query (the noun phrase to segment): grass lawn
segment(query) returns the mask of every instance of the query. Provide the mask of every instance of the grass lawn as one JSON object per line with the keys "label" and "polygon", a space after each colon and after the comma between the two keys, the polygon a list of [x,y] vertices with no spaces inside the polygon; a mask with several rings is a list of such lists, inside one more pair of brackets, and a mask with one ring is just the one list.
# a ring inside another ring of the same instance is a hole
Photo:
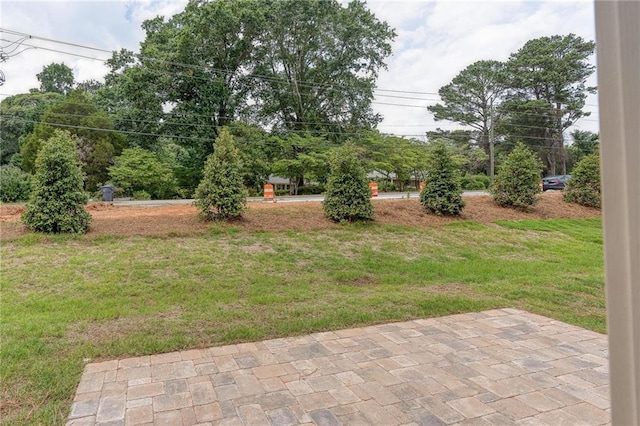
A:
{"label": "grass lawn", "polygon": [[64,424],[85,361],[139,355],[307,333],[324,330],[503,307],[516,307],[605,333],[605,311],[601,220],[593,219],[517,221],[484,225],[473,222],[455,222],[442,227],[420,228],[372,224],[344,226],[338,229],[300,233],[249,232],[230,225],[212,225],[208,234],[190,237],[148,238],[140,237],[46,237],[30,234],[1,246],[1,378],[2,422],[6,424]]}

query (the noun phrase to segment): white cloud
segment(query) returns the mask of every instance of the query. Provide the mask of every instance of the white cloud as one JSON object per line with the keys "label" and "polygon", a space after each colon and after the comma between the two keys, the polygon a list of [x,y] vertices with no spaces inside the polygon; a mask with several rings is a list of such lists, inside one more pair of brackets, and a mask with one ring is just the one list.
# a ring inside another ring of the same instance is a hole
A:
{"label": "white cloud", "polygon": [[[469,64],[482,59],[493,59],[503,61],[530,39],[557,34],[574,33],[588,40],[595,39],[593,11],[593,3],[584,1],[563,2],[555,1],[544,2],[524,1],[439,1],[426,4],[406,1],[406,11],[399,6],[392,15],[399,36],[394,45],[394,55],[388,60],[388,71],[382,72],[378,81],[378,87],[418,92],[436,92]],[[437,127],[451,127],[451,123],[434,121],[426,109],[407,107],[375,105],[374,109],[385,117],[380,129],[397,134],[422,134]],[[427,106],[434,102],[385,98],[385,102]],[[597,124],[591,116],[588,121],[581,122],[580,126],[585,129],[597,131]],[[372,2],[372,11],[384,12],[384,8]],[[420,15],[419,10],[428,10],[428,14]],[[434,95],[415,95],[432,99]],[[592,96],[587,103],[597,102]],[[423,20],[415,20],[418,15],[422,16]],[[413,127],[404,127],[409,123]],[[379,13],[380,18],[387,18]]]}
{"label": "white cloud", "polygon": [[[591,41],[595,38],[592,1],[460,1],[450,0],[428,1],[394,1],[370,0],[369,7],[376,15],[396,29],[398,35],[393,44],[394,54],[387,60],[388,70],[381,72],[377,87],[416,92],[435,92],[469,64],[481,59],[505,60],[528,40],[538,37],[573,32]],[[145,36],[140,23],[161,14],[167,18],[183,10],[187,0],[103,1],[11,1],[1,3],[2,27],[44,37],[116,51],[121,47],[136,50]],[[64,62],[73,68],[77,80],[102,79],[107,70],[101,62],[42,50],[28,50],[0,65],[7,81],[0,91],[3,95],[25,92],[38,85],[35,75],[51,62]],[[385,117],[380,130],[400,134],[421,134],[436,127],[451,127],[450,123],[434,122],[426,109],[375,104],[374,109]],[[31,40],[30,44],[106,59],[109,54]],[[377,102],[426,106],[434,102],[379,96]],[[597,131],[597,114],[578,124],[584,129]],[[397,94],[393,95],[435,99],[433,95]],[[590,97],[587,103],[595,104],[598,98]],[[595,75],[590,84],[595,85]],[[10,37],[2,33],[4,39]]]}

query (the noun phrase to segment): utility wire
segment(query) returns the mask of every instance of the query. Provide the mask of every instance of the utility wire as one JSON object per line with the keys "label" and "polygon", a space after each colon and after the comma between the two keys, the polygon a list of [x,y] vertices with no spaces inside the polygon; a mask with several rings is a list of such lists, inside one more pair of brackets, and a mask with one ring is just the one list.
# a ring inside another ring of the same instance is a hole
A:
{"label": "utility wire", "polygon": [[[59,123],[47,122],[25,119],[21,117],[8,115],[18,121],[28,123],[48,125],[54,127],[68,128],[82,130],[89,130],[107,133],[126,134],[131,135],[163,137],[174,139],[181,139],[198,140],[212,142],[216,139],[197,136],[192,136],[176,135],[148,132],[130,131],[114,129],[108,129],[85,126],[63,124]],[[291,133],[310,134],[323,135],[336,134],[346,136],[367,136],[368,133],[364,131],[360,132],[341,132],[317,130],[292,130],[286,132]],[[549,140],[548,138],[538,137],[524,137],[516,135],[504,135],[503,138],[515,137],[530,140]],[[407,134],[399,135],[396,134],[387,136],[406,137],[425,137],[425,134]],[[497,142],[496,146],[505,145],[514,145],[516,143],[503,140]],[[545,145],[528,145],[546,148],[554,148],[553,146]],[[227,127],[236,128],[242,127],[230,123]]]}
{"label": "utility wire", "polygon": [[[151,120],[124,118],[120,118],[111,114],[100,115],[116,122],[122,122],[145,123],[166,126],[185,126],[211,128],[216,126],[212,124],[163,121],[161,119],[155,120]],[[392,124],[386,124],[385,127],[422,127],[439,128],[442,126],[460,126],[457,124],[436,124],[414,125]],[[75,114],[50,111],[51,116],[68,117],[75,117],[86,118],[92,116],[85,114]],[[287,121],[283,121],[279,123],[286,124],[333,125],[337,123],[329,122],[309,122]],[[509,128],[525,128],[541,130],[548,130],[547,127],[520,125],[508,125]],[[72,105],[87,106],[92,104],[82,103],[68,103]],[[211,116],[204,115],[199,116],[209,118]],[[473,132],[479,130],[467,130]],[[6,117],[11,115],[3,114]],[[20,116],[11,116],[15,118]],[[468,129],[459,129],[463,131]]]}
{"label": "utility wire", "polygon": [[[0,32],[4,32],[15,35],[23,36],[24,38],[37,39],[45,41],[84,49],[113,54],[115,51],[54,39],[42,37],[7,29],[0,28]],[[161,59],[145,56],[137,55],[134,53],[138,58],[161,62],[167,64],[179,66],[194,69],[202,69],[206,71],[216,71],[228,74],[233,72],[228,70],[206,66],[202,66],[177,62],[168,61]],[[430,95],[440,97],[439,93],[435,92],[426,92],[379,88],[375,88],[376,91],[384,92],[410,94],[417,95]],[[249,75],[256,78],[279,81],[290,83],[283,79],[274,79],[273,77],[256,74]],[[342,87],[342,85],[322,84],[311,84],[303,83],[300,85],[318,87]],[[396,98],[424,100],[433,100],[428,99],[398,96]],[[72,55],[78,55],[76,53],[53,50],[51,51]],[[81,56],[82,57],[106,62],[107,60],[93,57]],[[30,47],[52,50],[47,48],[36,46]],[[389,95],[377,95],[384,97],[392,97]],[[584,104],[590,106],[599,106],[592,104]]]}

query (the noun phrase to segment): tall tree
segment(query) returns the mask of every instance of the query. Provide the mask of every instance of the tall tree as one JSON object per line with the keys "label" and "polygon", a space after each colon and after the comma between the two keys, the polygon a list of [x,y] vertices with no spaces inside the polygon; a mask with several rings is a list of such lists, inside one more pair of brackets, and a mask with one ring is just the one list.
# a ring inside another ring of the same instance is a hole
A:
{"label": "tall tree", "polygon": [[563,132],[581,118],[590,115],[583,110],[587,94],[596,92],[596,87],[586,87],[586,81],[596,68],[588,61],[595,49],[595,43],[585,40],[574,34],[563,36],[558,35],[530,40],[518,51],[512,54],[507,64],[511,92],[504,111],[507,116],[505,128],[509,134],[520,136],[529,146],[538,145],[542,150],[548,174],[566,173],[567,156],[564,147],[564,139]]}
{"label": "tall tree", "polygon": [[377,19],[360,0],[351,1],[344,8],[337,0],[308,1],[278,0],[271,3],[267,11],[267,20],[270,24],[269,29],[263,33],[258,47],[252,94],[256,102],[255,110],[260,121],[280,129],[299,131],[327,132],[337,140],[341,140],[340,133],[363,128],[373,128],[381,118],[371,110],[375,84],[379,70],[385,67],[384,61],[391,53],[391,42],[395,36],[394,30],[386,23]]}
{"label": "tall tree", "polygon": [[367,136],[358,141],[365,149],[366,168],[385,177],[390,187],[394,177],[398,184],[398,190],[404,191],[407,185],[412,183],[416,186],[416,181],[423,181],[426,177],[428,166],[428,147],[423,142],[375,132],[370,132]]}
{"label": "tall tree", "polygon": [[154,80],[158,76],[141,65],[134,52],[123,49],[113,53],[111,58],[107,62],[110,71],[105,77],[105,85],[97,90],[94,99],[97,106],[107,112],[114,121],[114,129],[124,131],[129,145],[149,149],[156,148],[164,114],[163,109],[163,99],[159,92],[158,82]]}
{"label": "tall tree", "polygon": [[[501,102],[506,92],[504,63],[492,60],[482,60],[474,63],[465,68],[448,84],[440,88],[439,92],[442,102],[427,108],[434,116],[435,120],[449,120],[472,128],[478,131],[480,145],[490,157],[491,146],[490,142],[491,130],[498,118],[498,112],[497,108]],[[488,169],[492,168],[490,163]]]}
{"label": "tall tree", "polygon": [[599,134],[589,131],[579,130],[575,130],[571,132],[571,137],[573,141],[572,145],[580,151],[584,156],[595,153],[599,148]]}
{"label": "tall tree", "polygon": [[107,115],[95,105],[86,93],[82,91],[74,91],[60,103],[51,107],[41,116],[41,121],[25,139],[21,147],[22,160],[23,168],[32,173],[35,169],[36,159],[43,142],[53,135],[56,129],[61,128],[70,131],[77,143],[78,156],[83,171],[86,175],[86,189],[91,191],[95,190],[98,184],[106,182],[108,178],[108,168],[113,162],[113,158],[118,155],[126,145],[126,139],[121,135],[113,132],[113,123]]}
{"label": "tall tree", "polygon": [[318,181],[325,182],[328,174],[328,151],[331,145],[326,138],[305,134],[292,133],[288,135],[278,136],[273,136],[270,141],[277,150],[277,157],[271,168],[274,174],[284,177],[288,177],[296,192],[299,186],[304,186],[305,176],[311,177]]}
{"label": "tall tree", "polygon": [[99,96],[101,104],[118,113],[117,128],[134,133],[146,133],[130,137],[131,144],[154,150],[160,133],[170,138],[187,149],[191,158],[187,168],[192,170],[188,185],[195,187],[201,179],[204,161],[213,149],[212,140],[217,136],[219,127],[232,123],[237,118],[247,99],[246,78],[252,67],[252,55],[258,35],[270,27],[261,17],[268,4],[258,0],[220,0],[216,1],[190,0],[184,11],[167,20],[160,16],[142,23],[146,36],[140,47],[139,55],[124,50],[113,56],[109,63],[111,71],[106,80],[106,87]]}
{"label": "tall tree", "polygon": [[3,99],[0,105],[0,164],[7,164],[13,155],[19,153],[21,141],[34,130],[34,128],[47,108],[60,102],[64,97],[57,93],[49,93],[33,92],[11,96]]}
{"label": "tall tree", "polygon": [[73,70],[63,63],[53,63],[43,67],[42,71],[36,75],[38,80],[40,83],[40,92],[50,92],[59,93],[65,95],[69,93],[73,89],[74,83],[74,77]]}
{"label": "tall tree", "polygon": [[598,152],[599,148],[599,134],[588,131],[579,130],[575,130],[570,133],[572,141],[571,145],[566,146],[567,158],[567,170],[570,174],[573,168],[586,156]]}

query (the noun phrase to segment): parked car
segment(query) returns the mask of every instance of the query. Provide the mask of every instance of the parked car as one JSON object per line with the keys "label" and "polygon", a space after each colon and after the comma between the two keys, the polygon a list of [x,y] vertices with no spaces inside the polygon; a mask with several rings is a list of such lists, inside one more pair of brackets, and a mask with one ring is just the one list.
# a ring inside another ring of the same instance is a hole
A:
{"label": "parked car", "polygon": [[558,175],[554,176],[550,176],[543,178],[542,183],[542,191],[553,190],[560,190],[564,189],[566,182],[573,176],[569,175]]}

